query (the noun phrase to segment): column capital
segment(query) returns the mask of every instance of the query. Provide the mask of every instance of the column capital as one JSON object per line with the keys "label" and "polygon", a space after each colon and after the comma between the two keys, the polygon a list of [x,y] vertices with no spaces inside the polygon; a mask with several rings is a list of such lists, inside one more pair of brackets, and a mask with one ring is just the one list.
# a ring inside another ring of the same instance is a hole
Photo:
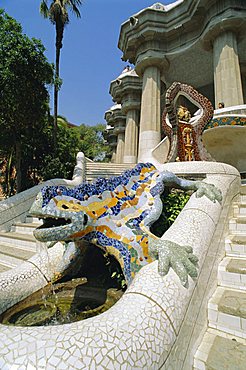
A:
{"label": "column capital", "polygon": [[106,128],[105,136],[109,146],[114,147],[116,147],[117,143],[117,136],[114,132],[114,128],[112,127],[107,129]]}
{"label": "column capital", "polygon": [[126,113],[131,110],[136,110],[140,111],[141,103],[141,95],[139,94],[137,95],[128,95],[128,99],[125,99],[122,105],[122,111],[124,114],[128,114]]}
{"label": "column capital", "polygon": [[163,51],[159,50],[148,49],[143,52],[138,54],[138,55],[136,59],[136,64],[135,69],[137,74],[141,77],[143,76],[144,71],[146,68],[156,66],[162,72],[168,69],[170,64],[168,59]]}
{"label": "column capital", "polygon": [[108,124],[113,125],[111,124],[117,120],[122,119],[124,120],[125,119],[125,115],[126,114],[122,113],[122,105],[120,104],[114,104],[110,109],[106,111],[104,117]]}
{"label": "column capital", "polygon": [[125,131],[125,126],[126,116],[122,111],[122,106],[119,104],[115,104],[117,105],[112,106],[109,110],[105,112],[105,116],[104,117],[107,122],[107,123],[111,128],[109,131],[109,132],[111,136],[113,135],[117,136],[120,132],[121,133]]}
{"label": "column capital", "polygon": [[231,32],[235,34],[238,38],[244,37],[244,32],[246,25],[246,19],[237,17],[238,18],[226,18],[219,20],[216,17],[216,23],[212,21],[211,21],[209,25],[203,34],[201,38],[202,44],[204,49],[208,51],[212,50],[213,48],[214,42],[220,35],[224,33]]}
{"label": "column capital", "polygon": [[118,103],[122,104],[124,99],[128,99],[126,98],[129,94],[132,95],[136,95],[141,94],[142,88],[142,81],[136,73],[134,69],[126,73],[123,73],[116,79],[111,82],[110,87],[110,91],[109,91],[114,101]]}
{"label": "column capital", "polygon": [[141,102],[142,86],[142,81],[136,73],[134,69],[126,73],[122,73],[117,79],[112,81],[110,85],[110,93],[115,101],[117,101],[117,103],[121,103],[122,114],[127,114],[128,111],[132,109],[140,109]]}

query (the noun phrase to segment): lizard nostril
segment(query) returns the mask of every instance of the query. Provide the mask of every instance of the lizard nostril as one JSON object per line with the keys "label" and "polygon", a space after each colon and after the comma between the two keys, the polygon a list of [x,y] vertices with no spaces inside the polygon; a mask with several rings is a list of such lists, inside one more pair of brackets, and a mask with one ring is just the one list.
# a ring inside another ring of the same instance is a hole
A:
{"label": "lizard nostril", "polygon": [[85,213],[84,218],[83,226],[84,225],[86,225],[88,221],[88,217]]}

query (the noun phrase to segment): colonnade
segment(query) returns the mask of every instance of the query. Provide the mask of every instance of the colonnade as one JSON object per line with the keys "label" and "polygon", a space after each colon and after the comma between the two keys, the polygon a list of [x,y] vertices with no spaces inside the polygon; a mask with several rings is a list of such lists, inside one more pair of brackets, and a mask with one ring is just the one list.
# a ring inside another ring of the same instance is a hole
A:
{"label": "colonnade", "polygon": [[[231,16],[227,18],[215,8],[210,9],[215,12],[218,19],[217,23],[213,23],[211,14],[211,23],[202,34],[198,32],[196,46],[189,41],[189,33],[184,37],[185,48],[178,49],[177,44],[182,38],[179,24],[176,28],[172,26],[172,48],[176,50],[172,58],[168,50],[168,44],[165,40],[168,28],[166,23],[166,29],[160,27],[161,22],[165,23],[167,18],[163,18],[162,11],[166,8],[155,3],[153,6],[143,10],[122,25],[119,42],[119,46],[123,53],[122,59],[135,65],[134,69],[123,73],[110,83],[110,93],[116,105],[111,108],[111,116],[105,115],[107,122],[112,125],[111,135],[114,139],[111,144],[115,149],[113,160],[117,163],[134,163],[145,160],[149,152],[159,144],[161,139],[161,97],[164,93],[161,89],[161,84],[164,80],[166,88],[174,82],[173,66],[185,70],[182,64],[182,57],[188,48],[198,47],[197,51],[203,49],[204,55],[209,56],[213,70],[208,75],[213,76],[213,81],[205,81],[214,86],[214,99],[213,104],[217,108],[219,102],[224,102],[226,107],[244,104],[245,90],[242,85],[242,74],[238,47],[239,37],[242,26],[237,17],[241,17],[241,13],[236,13],[232,5]],[[192,69],[195,65],[194,73],[199,74],[199,56],[197,60],[193,59],[187,67],[191,71],[188,77],[184,72],[184,78],[181,82],[187,83],[193,78]],[[170,10],[175,16],[174,5]],[[180,39],[175,39],[174,33],[178,34]],[[175,62],[180,60],[180,68]],[[160,41],[161,34],[165,43]],[[187,24],[193,19],[187,19]],[[196,89],[200,87],[192,84]],[[146,20],[149,15],[149,24]]]}
{"label": "colonnade", "polygon": [[[114,99],[117,103],[110,109],[111,115],[106,114],[105,118],[108,124],[113,128],[108,130],[111,136],[115,136],[114,140],[116,147],[116,155],[114,161],[116,163],[137,163],[138,159],[138,147],[139,125],[141,94],[142,87],[141,86],[141,81],[133,69],[127,73],[123,73],[115,80],[111,82],[110,88],[110,92]],[[119,117],[121,117],[121,130],[118,129],[119,123]],[[122,155],[117,155],[118,151]]]}

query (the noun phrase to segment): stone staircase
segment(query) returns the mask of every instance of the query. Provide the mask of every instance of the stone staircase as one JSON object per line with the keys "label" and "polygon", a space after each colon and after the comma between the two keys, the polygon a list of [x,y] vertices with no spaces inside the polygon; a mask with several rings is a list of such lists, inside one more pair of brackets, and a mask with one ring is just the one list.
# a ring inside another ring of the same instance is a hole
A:
{"label": "stone staircase", "polygon": [[194,359],[193,370],[245,370],[246,368],[246,185],[241,188],[240,202],[233,204],[233,216],[229,222],[229,234],[225,241],[225,256],[219,265],[218,272],[218,285],[208,304],[208,328],[196,353]]}
{"label": "stone staircase", "polygon": [[27,215],[25,223],[17,223],[13,224],[9,232],[0,232],[0,273],[6,271],[19,265],[24,261],[29,259],[36,253],[37,249],[37,242],[33,235],[33,230],[40,225],[40,221],[37,219]]}
{"label": "stone staircase", "polygon": [[97,177],[105,177],[107,178],[111,176],[117,176],[122,174],[125,170],[133,168],[136,164],[121,164],[111,163],[93,162],[87,161],[86,164],[86,180],[91,182],[92,181],[96,180]]}

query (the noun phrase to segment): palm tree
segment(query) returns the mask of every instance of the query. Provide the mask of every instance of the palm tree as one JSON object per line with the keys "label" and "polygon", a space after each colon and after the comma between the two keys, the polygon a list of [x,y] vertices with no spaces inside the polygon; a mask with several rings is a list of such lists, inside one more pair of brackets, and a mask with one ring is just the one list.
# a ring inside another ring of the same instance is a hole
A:
{"label": "palm tree", "polygon": [[[56,29],[56,48],[55,71],[54,96],[54,148],[56,152],[57,132],[57,125],[58,103],[58,93],[60,85],[59,71],[60,59],[60,52],[63,45],[62,43],[63,39],[64,30],[65,26],[69,23],[69,19],[68,10],[71,10],[80,19],[80,15],[79,6],[82,5],[82,0],[42,0],[40,6],[40,12],[45,18],[49,18],[51,22],[55,25]],[[47,4],[50,2],[50,5]]]}

